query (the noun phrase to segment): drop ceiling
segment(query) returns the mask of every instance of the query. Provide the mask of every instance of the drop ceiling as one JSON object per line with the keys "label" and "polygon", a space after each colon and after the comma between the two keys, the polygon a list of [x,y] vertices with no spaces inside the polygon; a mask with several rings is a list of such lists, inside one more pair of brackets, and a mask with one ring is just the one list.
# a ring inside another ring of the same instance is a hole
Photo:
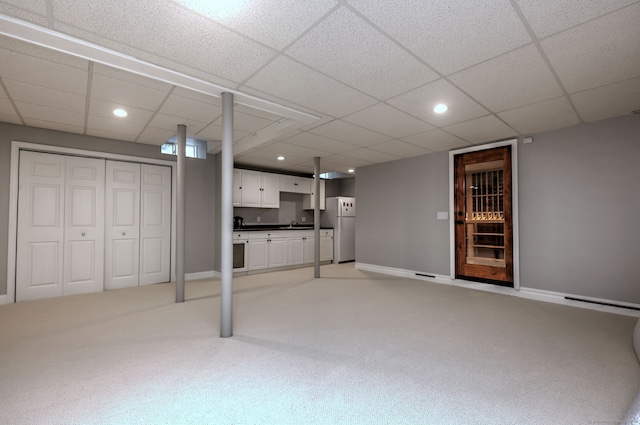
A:
{"label": "drop ceiling", "polygon": [[[337,171],[514,137],[628,114],[640,107],[640,1],[618,0],[467,0],[453,1],[287,0],[157,0],[140,2],[92,0],[0,0],[0,121],[159,146],[175,134],[177,124],[186,124],[188,135],[214,143],[221,139],[221,92],[235,93],[234,151],[236,164],[288,172],[312,173],[314,157],[320,156],[323,171]],[[117,119],[111,112],[118,106],[129,111],[127,119]],[[450,109],[440,116],[431,110],[438,103],[446,103]]]}

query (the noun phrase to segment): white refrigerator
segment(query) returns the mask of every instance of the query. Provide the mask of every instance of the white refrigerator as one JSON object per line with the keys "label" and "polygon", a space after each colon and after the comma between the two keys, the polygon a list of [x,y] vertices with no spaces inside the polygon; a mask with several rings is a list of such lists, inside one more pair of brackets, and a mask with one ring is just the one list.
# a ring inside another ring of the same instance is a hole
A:
{"label": "white refrigerator", "polygon": [[334,263],[346,262],[355,260],[355,221],[356,217],[355,198],[351,197],[334,197],[326,199],[325,210],[321,218],[321,226],[326,227],[333,227],[334,231]]}

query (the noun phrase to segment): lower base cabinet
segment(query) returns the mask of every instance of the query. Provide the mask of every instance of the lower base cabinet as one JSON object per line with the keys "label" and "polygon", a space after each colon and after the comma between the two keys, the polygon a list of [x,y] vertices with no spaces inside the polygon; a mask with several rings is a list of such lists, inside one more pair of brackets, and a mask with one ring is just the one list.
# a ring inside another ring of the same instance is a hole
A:
{"label": "lower base cabinet", "polygon": [[[309,264],[314,262],[315,242],[313,230],[283,230],[281,231],[264,232],[258,231],[249,233],[247,271],[261,270],[272,268]],[[320,261],[324,262],[333,260],[333,229],[322,229],[320,243]]]}

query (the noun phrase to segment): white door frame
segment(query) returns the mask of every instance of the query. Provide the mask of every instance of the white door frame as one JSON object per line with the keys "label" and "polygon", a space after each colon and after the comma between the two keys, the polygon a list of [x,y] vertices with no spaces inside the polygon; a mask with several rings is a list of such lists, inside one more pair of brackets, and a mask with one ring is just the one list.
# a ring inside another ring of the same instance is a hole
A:
{"label": "white door frame", "polygon": [[176,162],[96,151],[90,151],[86,150],[18,141],[11,141],[9,209],[8,236],[7,277],[7,290],[6,303],[15,303],[17,227],[18,209],[18,184],[19,156],[20,150],[26,150],[97,158],[167,166],[171,167],[172,171],[171,234],[171,280],[175,281],[176,221],[176,204],[174,200],[176,192]]}
{"label": "white door frame", "polygon": [[450,279],[455,280],[455,257],[456,253],[455,246],[454,183],[454,155],[506,146],[511,146],[512,174],[512,215],[513,237],[513,288],[520,291],[519,256],[519,233],[518,190],[517,139],[509,139],[509,140],[474,146],[466,148],[454,150],[449,152],[449,195],[450,255]]}

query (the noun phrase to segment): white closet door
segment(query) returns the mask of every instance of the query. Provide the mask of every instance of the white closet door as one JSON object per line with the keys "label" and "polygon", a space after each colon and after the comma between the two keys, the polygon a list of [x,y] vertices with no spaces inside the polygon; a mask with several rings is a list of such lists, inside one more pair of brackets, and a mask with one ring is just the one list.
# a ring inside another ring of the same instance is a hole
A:
{"label": "white closet door", "polygon": [[65,217],[63,295],[69,295],[103,291],[104,273],[104,200],[105,176],[105,160],[70,156],[66,158],[65,203]]}
{"label": "white closet door", "polygon": [[59,296],[63,295],[63,265],[65,156],[22,151],[20,155],[19,171],[17,252],[16,267],[16,300],[20,301]]}
{"label": "white closet door", "polygon": [[141,195],[142,199],[141,206],[140,245],[140,285],[145,285],[170,281],[170,250],[171,228],[171,167],[141,164]]}
{"label": "white closet door", "polygon": [[140,216],[140,164],[114,161],[107,160],[106,165],[106,196],[105,227],[105,289],[114,289],[137,286],[139,282],[139,236],[140,228],[139,224]]}

